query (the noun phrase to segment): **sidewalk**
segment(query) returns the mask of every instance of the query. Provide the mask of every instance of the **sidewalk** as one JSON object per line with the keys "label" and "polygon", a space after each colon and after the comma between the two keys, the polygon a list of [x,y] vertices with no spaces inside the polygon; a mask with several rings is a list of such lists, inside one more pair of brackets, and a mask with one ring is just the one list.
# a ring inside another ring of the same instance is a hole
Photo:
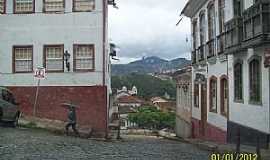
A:
{"label": "sidewalk", "polygon": [[[160,135],[163,137],[167,139],[178,141],[179,141],[192,144],[198,147],[198,148],[212,152],[223,153],[234,153],[236,150],[236,145],[234,144],[219,144],[214,142],[206,141],[198,139],[184,139],[173,136],[164,135]],[[256,147],[244,145],[241,145],[240,148],[240,152],[243,153],[256,153]],[[261,154],[261,160],[270,160],[270,149],[262,149],[260,150]]]}

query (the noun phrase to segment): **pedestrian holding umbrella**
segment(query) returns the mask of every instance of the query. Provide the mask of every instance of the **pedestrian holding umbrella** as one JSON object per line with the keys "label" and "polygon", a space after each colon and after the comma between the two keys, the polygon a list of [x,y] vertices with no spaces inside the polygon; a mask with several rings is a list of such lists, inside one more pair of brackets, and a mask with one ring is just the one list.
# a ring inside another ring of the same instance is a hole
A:
{"label": "pedestrian holding umbrella", "polygon": [[60,106],[66,107],[69,111],[68,112],[68,117],[67,115],[68,121],[68,122],[66,126],[65,125],[66,134],[67,136],[69,132],[69,128],[72,127],[73,130],[76,135],[79,136],[79,133],[77,129],[76,128],[77,121],[76,116],[76,108],[78,108],[78,106],[72,103],[64,103]]}

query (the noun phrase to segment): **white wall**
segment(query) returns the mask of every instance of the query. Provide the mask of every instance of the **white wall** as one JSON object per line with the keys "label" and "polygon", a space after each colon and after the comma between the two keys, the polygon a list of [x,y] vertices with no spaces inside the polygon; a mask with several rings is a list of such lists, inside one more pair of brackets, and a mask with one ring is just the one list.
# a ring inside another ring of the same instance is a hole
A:
{"label": "white wall", "polygon": [[[233,65],[234,61],[239,59],[243,61],[243,93],[244,103],[238,103],[234,101],[234,91],[231,89],[229,92],[232,98],[230,98],[230,121],[261,131],[266,133],[270,133],[270,125],[269,120],[270,122],[269,112],[270,114],[269,105],[269,69],[265,68],[263,64],[264,60],[264,48],[259,48],[255,50],[250,49],[249,51],[229,57],[229,70],[230,80],[229,84],[230,88],[234,88],[233,75]],[[262,83],[262,105],[254,105],[249,103],[249,86],[248,63],[248,59],[254,55],[258,55],[261,56],[262,63],[261,68],[262,66],[262,79],[261,83]]]}
{"label": "white wall", "polygon": [[232,19],[234,15],[233,6],[233,0],[225,0],[225,23]]}
{"label": "white wall", "polygon": [[221,86],[220,84],[221,76],[226,75],[227,75],[227,61],[222,61],[222,63],[220,59],[217,59],[216,64],[210,65],[212,64],[209,64],[208,71],[208,82],[207,87],[208,85],[207,97],[209,97],[210,93],[210,81],[209,79],[213,76],[215,76],[217,79],[217,113],[210,112],[209,110],[210,106],[210,102],[209,98],[206,99],[208,99],[207,103],[208,117],[208,123],[209,123],[224,130],[227,130],[227,118],[222,115],[221,112],[221,106],[220,101],[221,103],[220,86]]}
{"label": "white wall", "polygon": [[253,5],[254,1],[255,0],[244,0],[244,9],[247,9]]}
{"label": "white wall", "polygon": [[[66,1],[66,6],[65,13],[55,14],[48,14],[42,13],[42,0],[36,0],[36,13],[32,14],[12,14],[13,1],[7,1],[7,14],[0,15],[0,71],[1,75],[0,80],[0,84],[8,86],[10,85],[17,86],[30,86],[36,84],[32,74],[12,74],[12,45],[33,45],[34,55],[33,59],[34,69],[39,66],[43,66],[43,45],[48,44],[64,44],[64,50],[68,50],[71,55],[70,61],[71,65],[71,72],[73,69],[73,44],[95,44],[95,72],[81,73],[48,73],[46,79],[42,81],[41,85],[98,85],[102,85],[103,57],[103,43],[102,39],[103,31],[103,23],[102,0],[96,0],[96,9],[92,12],[82,12],[72,13],[72,1]],[[106,80],[107,84],[110,84],[110,79],[107,71]],[[109,63],[109,58],[105,57],[106,62]],[[106,50],[108,53],[108,44]],[[107,63],[105,69],[108,66]]]}

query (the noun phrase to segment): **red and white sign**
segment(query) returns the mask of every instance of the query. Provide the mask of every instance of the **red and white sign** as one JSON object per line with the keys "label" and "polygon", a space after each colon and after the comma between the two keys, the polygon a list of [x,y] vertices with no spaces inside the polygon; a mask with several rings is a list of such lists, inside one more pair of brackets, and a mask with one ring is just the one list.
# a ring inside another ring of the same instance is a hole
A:
{"label": "red and white sign", "polygon": [[40,79],[45,79],[45,73],[46,75],[45,70],[45,68],[39,68],[35,69],[34,73],[34,77]]}

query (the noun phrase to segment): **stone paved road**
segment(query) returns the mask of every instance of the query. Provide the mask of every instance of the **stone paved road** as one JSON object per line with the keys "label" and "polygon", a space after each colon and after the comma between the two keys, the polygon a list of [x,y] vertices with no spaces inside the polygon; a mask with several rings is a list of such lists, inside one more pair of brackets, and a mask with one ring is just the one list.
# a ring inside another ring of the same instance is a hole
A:
{"label": "stone paved road", "polygon": [[105,142],[62,136],[52,134],[45,131],[19,128],[16,129],[12,128],[4,128],[0,127],[0,160],[78,160],[119,160],[207,160],[209,153],[198,149],[192,145],[153,137],[131,136],[124,137],[123,142]]}

